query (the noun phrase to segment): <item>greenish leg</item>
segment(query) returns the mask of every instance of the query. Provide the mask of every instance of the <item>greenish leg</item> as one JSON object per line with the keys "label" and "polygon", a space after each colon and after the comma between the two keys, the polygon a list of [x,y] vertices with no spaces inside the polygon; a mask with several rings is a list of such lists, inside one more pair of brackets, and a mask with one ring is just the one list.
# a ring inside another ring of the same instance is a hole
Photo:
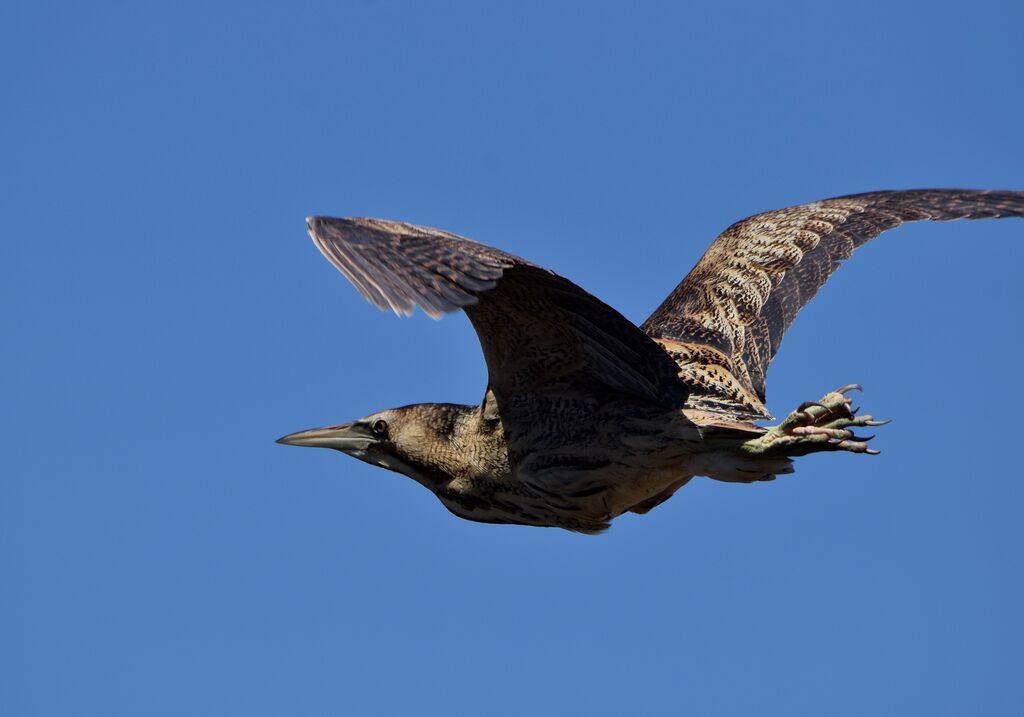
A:
{"label": "greenish leg", "polygon": [[857,409],[851,408],[852,400],[847,394],[855,390],[861,390],[860,386],[851,384],[829,393],[819,401],[805,403],[779,424],[768,428],[765,434],[742,444],[742,450],[751,454],[765,456],[800,456],[822,451],[844,451],[874,455],[880,452],[868,447],[868,442],[873,436],[862,437],[855,434],[853,429],[861,427],[880,426],[890,421],[875,421],[871,415],[857,416]]}

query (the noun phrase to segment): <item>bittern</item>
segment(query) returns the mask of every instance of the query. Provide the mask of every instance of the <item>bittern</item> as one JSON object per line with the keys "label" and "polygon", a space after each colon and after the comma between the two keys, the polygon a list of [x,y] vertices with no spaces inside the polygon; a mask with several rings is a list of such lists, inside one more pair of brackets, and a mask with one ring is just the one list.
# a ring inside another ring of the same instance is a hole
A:
{"label": "bittern", "polygon": [[778,425],[761,427],[754,422],[771,418],[765,404],[765,376],[788,326],[851,252],[884,231],[909,221],[1024,217],[1024,192],[938,189],[876,192],[839,197],[755,215],[727,228],[652,315],[639,327],[571,281],[526,260],[445,231],[379,219],[312,217],[306,223],[317,248],[373,305],[407,315],[417,306],[434,318],[462,308],[468,316],[481,342],[490,380],[479,405],[421,404],[385,410],[349,423],[295,433],[279,439],[284,444],[333,448],[372,464],[407,475],[433,492],[452,513],[473,521],[559,527],[585,533],[598,533],[624,512],[645,513],[669,498],[695,475],[748,484],[792,472],[792,458],[820,451],[877,454],[855,430],[883,423],[851,409],[850,385],[800,406]]}

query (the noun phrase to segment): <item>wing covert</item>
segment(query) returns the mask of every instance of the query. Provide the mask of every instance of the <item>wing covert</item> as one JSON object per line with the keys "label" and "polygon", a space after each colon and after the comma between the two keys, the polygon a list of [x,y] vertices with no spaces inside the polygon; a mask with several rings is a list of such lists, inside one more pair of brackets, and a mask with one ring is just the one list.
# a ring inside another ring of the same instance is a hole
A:
{"label": "wing covert", "polygon": [[488,367],[490,386],[500,402],[511,397],[568,388],[631,397],[666,407],[681,406],[686,398],[686,387],[678,378],[675,364],[659,345],[612,308],[563,277],[520,258],[448,232],[403,223],[372,219],[343,219],[316,217],[307,220],[310,234],[320,251],[373,305],[407,315],[418,305],[433,318],[463,308],[477,332]]}

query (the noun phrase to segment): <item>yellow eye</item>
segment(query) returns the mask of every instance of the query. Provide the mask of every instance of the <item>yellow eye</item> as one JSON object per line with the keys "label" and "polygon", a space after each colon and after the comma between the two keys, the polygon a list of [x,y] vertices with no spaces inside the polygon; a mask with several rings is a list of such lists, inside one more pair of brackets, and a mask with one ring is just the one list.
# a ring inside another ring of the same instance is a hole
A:
{"label": "yellow eye", "polygon": [[379,436],[386,436],[388,429],[388,425],[386,421],[379,419],[373,423],[372,429],[373,433]]}

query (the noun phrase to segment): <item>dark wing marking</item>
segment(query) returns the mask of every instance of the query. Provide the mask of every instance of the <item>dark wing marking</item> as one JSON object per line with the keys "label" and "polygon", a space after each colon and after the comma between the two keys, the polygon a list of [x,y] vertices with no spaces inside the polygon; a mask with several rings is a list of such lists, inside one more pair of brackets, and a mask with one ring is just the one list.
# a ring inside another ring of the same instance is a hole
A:
{"label": "dark wing marking", "polygon": [[477,331],[488,366],[490,385],[500,401],[528,394],[569,389],[631,397],[666,407],[680,406],[686,400],[686,387],[678,378],[676,365],[656,343],[615,310],[566,279],[515,256],[447,232],[403,223],[371,219],[343,219],[316,217],[307,221],[312,238],[324,256],[354,284],[363,296],[378,307],[409,315],[417,304],[432,317],[463,308]]}
{"label": "dark wing marking", "polygon": [[[764,411],[764,379],[786,329],[829,277],[854,250],[886,230],[911,221],[969,219],[1024,216],[1024,191],[928,190],[885,191],[845,196],[759,214],[730,226],[713,243],[693,269],[641,327],[649,336],[682,342],[684,355],[699,356],[706,348],[723,355],[732,374],[763,403],[749,407],[755,413]],[[690,386],[696,397],[701,391]]]}

